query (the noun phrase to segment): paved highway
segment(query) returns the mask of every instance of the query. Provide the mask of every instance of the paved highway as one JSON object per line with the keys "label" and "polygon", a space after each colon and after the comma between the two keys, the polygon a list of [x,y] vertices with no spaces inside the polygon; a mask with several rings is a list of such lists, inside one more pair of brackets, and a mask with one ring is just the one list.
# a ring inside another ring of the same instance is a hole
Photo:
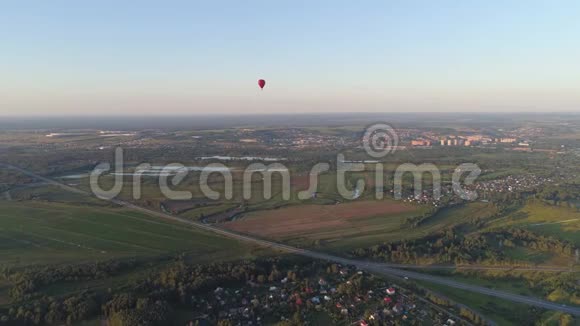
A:
{"label": "paved highway", "polygon": [[[560,311],[574,315],[580,316],[580,308],[572,307],[535,298],[491,289],[480,286],[463,283],[441,277],[400,269],[392,266],[408,268],[410,266],[414,266],[418,268],[429,268],[426,266],[376,263],[356,260],[294,247],[218,228],[214,226],[188,220],[178,217],[138,206],[128,202],[116,199],[109,199],[110,202],[138,211],[151,216],[186,224],[230,238],[263,246],[316,259],[325,260],[347,265],[353,265],[373,273],[425,281],[468,291],[487,295],[507,300],[512,302],[521,303],[551,310]],[[16,166],[0,163],[4,167],[10,168],[53,185],[72,192],[92,196],[92,194],[39,175]],[[538,270],[531,267],[527,270]]]}

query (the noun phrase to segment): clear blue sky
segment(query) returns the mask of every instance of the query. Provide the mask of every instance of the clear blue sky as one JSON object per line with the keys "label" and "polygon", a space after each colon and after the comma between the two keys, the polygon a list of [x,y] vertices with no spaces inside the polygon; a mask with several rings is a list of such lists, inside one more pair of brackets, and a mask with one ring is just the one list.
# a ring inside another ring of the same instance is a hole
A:
{"label": "clear blue sky", "polygon": [[[4,2],[0,11],[0,115],[81,114],[159,114],[254,113],[392,111],[580,111],[580,1],[289,1],[43,1]],[[264,91],[259,91],[256,80],[260,78],[268,80]]]}

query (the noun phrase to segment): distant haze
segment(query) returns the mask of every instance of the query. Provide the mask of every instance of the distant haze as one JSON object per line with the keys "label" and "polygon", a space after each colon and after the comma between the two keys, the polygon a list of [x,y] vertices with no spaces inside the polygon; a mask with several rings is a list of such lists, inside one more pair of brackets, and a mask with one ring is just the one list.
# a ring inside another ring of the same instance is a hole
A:
{"label": "distant haze", "polygon": [[499,113],[493,114],[471,113],[434,113],[425,112],[421,113],[322,113],[300,114],[271,114],[223,115],[145,116],[141,117],[131,116],[74,116],[6,117],[0,120],[0,130],[34,129],[53,130],[70,129],[133,130],[156,129],[172,130],[193,129],[217,129],[237,127],[257,128],[272,127],[292,127],[325,126],[332,127],[355,126],[355,130],[364,130],[363,126],[379,122],[387,122],[395,127],[408,128],[426,127],[435,128],[444,128],[458,124],[478,128],[492,125],[498,128],[505,126],[512,127],[514,122],[531,121],[540,121],[555,124],[567,124],[571,121],[577,121],[580,117],[580,113]]}
{"label": "distant haze", "polygon": [[[46,1],[5,3],[0,11],[0,116],[133,115],[282,114],[324,112],[529,112],[580,111],[580,3],[576,1],[555,2],[545,1],[267,1]],[[256,83],[262,77],[268,82],[262,92]]]}

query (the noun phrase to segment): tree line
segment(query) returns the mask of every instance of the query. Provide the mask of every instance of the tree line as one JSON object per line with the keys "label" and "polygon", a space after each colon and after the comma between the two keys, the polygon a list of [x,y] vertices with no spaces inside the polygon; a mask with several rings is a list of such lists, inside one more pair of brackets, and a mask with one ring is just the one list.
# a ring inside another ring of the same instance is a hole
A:
{"label": "tree line", "polygon": [[453,228],[417,239],[396,241],[354,250],[352,254],[358,257],[371,258],[383,261],[406,263],[452,263],[456,264],[490,262],[495,263],[510,261],[510,257],[504,251],[504,247],[522,247],[540,251],[550,252],[571,257],[575,251],[574,245],[567,241],[537,234],[528,230],[517,228],[511,228],[506,230],[477,233],[465,235]]}

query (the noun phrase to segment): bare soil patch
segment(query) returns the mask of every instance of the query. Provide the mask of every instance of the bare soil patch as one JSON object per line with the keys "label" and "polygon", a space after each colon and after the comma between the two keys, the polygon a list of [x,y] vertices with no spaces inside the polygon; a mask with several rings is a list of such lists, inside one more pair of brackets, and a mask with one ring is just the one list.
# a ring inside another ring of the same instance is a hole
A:
{"label": "bare soil patch", "polygon": [[414,206],[392,201],[362,201],[350,203],[333,205],[311,205],[293,206],[270,210],[248,213],[244,218],[224,224],[226,228],[240,232],[269,237],[282,237],[295,235],[303,233],[310,233],[321,230],[349,228],[353,221],[370,217],[394,215],[409,212],[416,210]]}

